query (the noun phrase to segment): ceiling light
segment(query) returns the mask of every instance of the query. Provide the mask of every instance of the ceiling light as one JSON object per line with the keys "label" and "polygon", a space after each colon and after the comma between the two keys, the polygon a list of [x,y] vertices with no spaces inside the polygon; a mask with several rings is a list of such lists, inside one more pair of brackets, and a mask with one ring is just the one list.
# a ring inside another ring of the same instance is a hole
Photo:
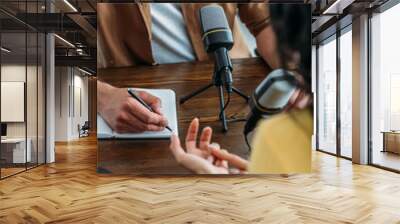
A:
{"label": "ceiling light", "polygon": [[343,10],[348,7],[348,6],[354,2],[354,0],[337,0],[327,8],[322,14],[339,14],[343,13]]}
{"label": "ceiling light", "polygon": [[7,53],[10,53],[12,51],[4,47],[1,47],[1,49],[0,47],[1,51],[3,51]]}
{"label": "ceiling light", "polygon": [[65,4],[67,4],[74,12],[78,12],[78,10],[67,0],[63,0]]}
{"label": "ceiling light", "polygon": [[75,48],[75,45],[65,39],[60,36],[56,34],[53,35],[63,42],[69,46],[73,48]]}
{"label": "ceiling light", "polygon": [[77,48],[76,51],[78,54],[79,55],[84,55],[83,49],[79,48]]}

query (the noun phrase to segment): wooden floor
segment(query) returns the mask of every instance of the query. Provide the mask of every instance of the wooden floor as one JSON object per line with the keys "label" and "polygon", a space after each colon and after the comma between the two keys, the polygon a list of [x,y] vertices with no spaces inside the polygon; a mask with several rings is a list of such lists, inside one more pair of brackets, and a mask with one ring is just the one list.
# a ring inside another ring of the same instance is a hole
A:
{"label": "wooden floor", "polygon": [[157,178],[151,177],[103,176],[95,173],[96,150],[96,142],[94,138],[87,139],[67,144],[57,144],[56,163],[40,167],[7,179],[0,181],[0,223],[184,223],[361,223],[400,223],[400,175],[372,167],[353,165],[348,161],[317,152],[313,155],[314,173],[306,175],[294,175],[287,178],[274,176],[216,177],[167,177]]}
{"label": "wooden floor", "polygon": [[25,167],[21,168],[10,168],[6,167],[8,168],[1,168],[1,173],[2,177],[1,175],[2,179],[4,177],[10,176],[17,173],[22,172],[26,170]]}
{"label": "wooden floor", "polygon": [[379,150],[375,150],[373,156],[373,160],[374,164],[380,165],[382,166],[391,168],[396,170],[400,170],[400,155],[398,154],[393,153],[389,152],[382,152]]}

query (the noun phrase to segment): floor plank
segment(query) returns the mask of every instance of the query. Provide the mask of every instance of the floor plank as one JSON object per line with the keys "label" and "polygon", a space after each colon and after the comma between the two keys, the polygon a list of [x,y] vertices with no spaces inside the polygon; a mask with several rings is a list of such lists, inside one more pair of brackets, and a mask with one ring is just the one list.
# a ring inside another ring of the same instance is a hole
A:
{"label": "floor plank", "polygon": [[349,161],[318,152],[313,153],[313,173],[305,175],[293,175],[289,177],[273,176],[213,177],[150,177],[109,176],[96,174],[96,139],[92,137],[69,143],[58,143],[56,147],[56,163],[40,167],[0,181],[0,223],[179,223],[400,223],[400,175],[372,167],[366,166],[354,165]]}

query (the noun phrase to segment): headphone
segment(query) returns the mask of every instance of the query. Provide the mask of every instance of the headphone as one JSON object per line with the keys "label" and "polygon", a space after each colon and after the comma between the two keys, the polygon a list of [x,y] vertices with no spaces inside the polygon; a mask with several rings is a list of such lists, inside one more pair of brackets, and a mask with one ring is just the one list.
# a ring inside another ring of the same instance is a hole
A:
{"label": "headphone", "polygon": [[[251,149],[250,145],[248,141],[248,135],[256,128],[258,121],[266,117],[271,116],[278,114],[282,112],[286,109],[291,106],[290,102],[293,96],[298,89],[299,83],[293,73],[284,69],[276,69],[269,73],[269,74],[257,87],[251,97],[249,104],[251,110],[247,117],[247,120],[244,129],[244,134],[246,142],[250,149]],[[298,101],[296,99],[294,102]]]}

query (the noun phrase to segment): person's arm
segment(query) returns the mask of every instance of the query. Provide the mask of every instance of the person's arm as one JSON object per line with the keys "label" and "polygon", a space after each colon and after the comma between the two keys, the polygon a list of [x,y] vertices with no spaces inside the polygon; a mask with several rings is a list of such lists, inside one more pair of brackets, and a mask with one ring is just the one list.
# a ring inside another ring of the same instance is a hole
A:
{"label": "person's arm", "polygon": [[126,88],[118,88],[103,82],[99,81],[97,82],[98,102],[98,112],[112,129],[120,133],[129,132],[162,131],[167,124],[167,120],[161,113],[160,109],[161,103],[158,98],[144,91],[138,91],[138,95],[150,106],[151,106],[156,113],[152,113],[129,95]]}
{"label": "person's arm", "polygon": [[271,25],[270,25],[266,27],[256,36],[257,49],[260,55],[264,60],[272,69],[276,69],[281,67],[281,64],[279,56],[277,49],[277,45],[276,36],[273,29]]}
{"label": "person's arm", "polygon": [[273,69],[279,68],[281,66],[278,52],[277,51],[277,42],[275,33],[270,22],[270,14],[268,5],[265,3],[250,3],[246,4],[238,4],[240,18],[250,31],[256,39],[257,46],[257,50],[260,55],[269,66]]}

